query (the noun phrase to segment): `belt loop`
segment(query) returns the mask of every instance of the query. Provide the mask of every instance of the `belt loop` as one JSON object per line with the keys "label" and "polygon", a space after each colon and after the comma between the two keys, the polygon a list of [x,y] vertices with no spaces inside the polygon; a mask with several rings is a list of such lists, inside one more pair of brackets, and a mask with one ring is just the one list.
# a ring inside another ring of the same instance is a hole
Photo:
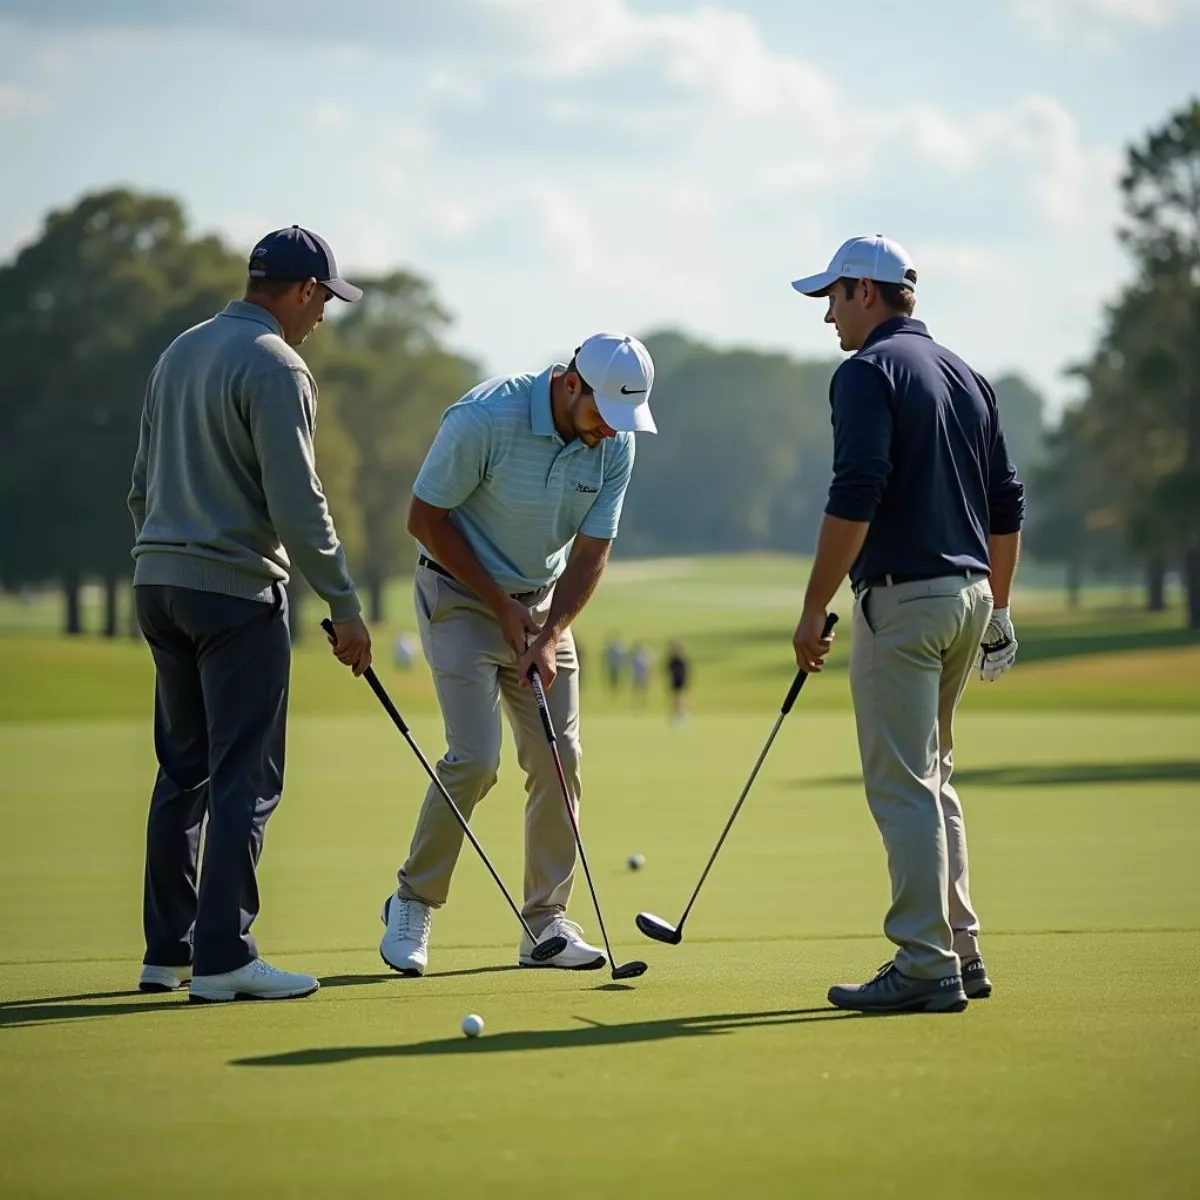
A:
{"label": "belt loop", "polygon": [[885,582],[888,587],[893,586],[893,577],[890,573],[885,575]]}

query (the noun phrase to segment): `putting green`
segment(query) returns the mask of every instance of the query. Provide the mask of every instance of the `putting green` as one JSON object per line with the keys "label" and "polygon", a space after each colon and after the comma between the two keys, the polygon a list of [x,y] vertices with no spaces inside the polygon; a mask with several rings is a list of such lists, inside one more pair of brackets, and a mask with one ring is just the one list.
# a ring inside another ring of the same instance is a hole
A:
{"label": "putting green", "polygon": [[[865,1019],[831,1012],[823,1000],[829,982],[865,978],[890,951],[878,931],[888,895],[882,848],[860,795],[850,712],[807,706],[807,694],[788,722],[692,917],[683,946],[661,947],[637,936],[631,918],[642,907],[674,920],[772,723],[770,708],[668,726],[660,714],[585,716],[584,831],[619,958],[644,957],[651,971],[631,986],[612,985],[605,974],[515,970],[514,924],[480,865],[464,850],[450,905],[435,917],[431,976],[415,982],[385,974],[376,955],[379,903],[392,884],[423,786],[415,761],[368,698],[349,716],[299,716],[291,726],[288,793],[268,832],[258,938],[273,961],[320,974],[324,988],[305,1002],[200,1007],[130,992],[139,961],[141,834],[152,763],[146,722],[124,719],[0,725],[0,1194],[19,1196],[361,1195],[378,1188],[457,1196],[797,1196],[862,1193],[932,1196],[1192,1196],[1200,1168],[1199,871],[1200,720],[1193,714],[966,712],[957,750],[973,852],[972,874],[996,996],[959,1016]],[[521,788],[511,759],[475,825],[506,880],[520,881]],[[436,753],[440,723],[432,713],[413,721],[417,736]],[[457,1032],[464,1013],[482,1013],[488,1028],[471,1042]],[[571,913],[598,934],[581,880]],[[647,856],[641,873],[624,868],[630,852]]]}

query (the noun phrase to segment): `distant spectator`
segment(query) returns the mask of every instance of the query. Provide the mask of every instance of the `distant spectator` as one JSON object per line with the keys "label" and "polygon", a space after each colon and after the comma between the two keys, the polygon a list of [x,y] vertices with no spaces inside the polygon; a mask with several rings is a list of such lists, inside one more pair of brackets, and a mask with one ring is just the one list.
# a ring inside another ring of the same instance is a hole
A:
{"label": "distant spectator", "polygon": [[646,703],[649,680],[653,657],[648,648],[639,643],[634,645],[630,656],[632,679],[635,695],[641,704]]}
{"label": "distant spectator", "polygon": [[672,711],[672,719],[677,723],[682,723],[686,718],[686,694],[689,682],[690,664],[679,644],[672,641],[669,647],[666,669],[671,697]]}
{"label": "distant spectator", "polygon": [[394,661],[397,668],[403,670],[410,670],[415,659],[417,644],[416,638],[411,631],[405,630],[398,635],[393,648]]}
{"label": "distant spectator", "polygon": [[625,646],[616,635],[610,635],[605,647],[605,667],[610,689],[616,691],[620,686],[625,664],[626,652]]}

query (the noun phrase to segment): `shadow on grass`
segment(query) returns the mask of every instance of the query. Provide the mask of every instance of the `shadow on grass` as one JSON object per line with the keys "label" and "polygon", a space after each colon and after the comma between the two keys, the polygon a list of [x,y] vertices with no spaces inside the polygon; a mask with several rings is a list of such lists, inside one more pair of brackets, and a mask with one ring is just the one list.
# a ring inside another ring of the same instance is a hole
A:
{"label": "shadow on grass", "polygon": [[[384,971],[353,975],[337,975],[319,978],[323,988],[332,988],[365,985],[389,981],[408,982],[417,982],[415,977],[406,976],[394,971]],[[517,964],[505,964],[465,969],[427,972],[424,979],[440,979],[517,971],[521,969]]]}
{"label": "shadow on grass", "polygon": [[[1040,624],[1035,621],[1021,624],[1017,632],[1020,640],[1019,662],[1023,664],[1119,652],[1169,649],[1200,644],[1200,632],[1182,627],[1138,627],[1139,614],[1119,612],[1101,621],[1090,619],[1086,623]],[[743,631],[721,630],[703,630],[687,635],[687,645],[699,659],[736,662],[742,649],[760,645],[775,645],[779,652],[779,663],[765,669],[782,677],[795,673],[790,647],[795,624],[783,624]],[[838,672],[848,666],[849,612],[843,612],[838,644],[827,663],[827,670]],[[754,667],[761,674],[763,667]]]}
{"label": "shadow on grass", "polygon": [[576,1018],[584,1027],[577,1029],[504,1032],[477,1039],[458,1037],[417,1043],[315,1048],[233,1060],[230,1065],[268,1067],[328,1065],[364,1059],[472,1054],[490,1054],[538,1050],[561,1050],[635,1043],[685,1037],[721,1036],[741,1029],[806,1023],[860,1017],[856,1014],[829,1008],[821,1008],[692,1016],[605,1026],[585,1018]]}
{"label": "shadow on grass", "polygon": [[[956,786],[1025,787],[1070,786],[1116,783],[1134,784],[1164,782],[1200,782],[1200,759],[1112,763],[1057,763],[1012,765],[956,770],[953,777]],[[790,786],[800,788],[822,785],[862,785],[861,777],[854,774],[816,779],[799,779],[791,781]]]}
{"label": "shadow on grass", "polygon": [[[58,1022],[116,1016],[156,1013],[181,1006],[197,1007],[188,1005],[188,992],[186,987],[173,994],[144,994],[135,989],[100,992],[91,992],[19,999],[0,1003],[0,1028],[28,1026],[49,1022]],[[406,982],[398,973],[388,971],[350,975],[337,975],[320,978],[322,989],[333,989],[397,981]],[[446,978],[514,971],[521,969],[514,964],[483,967],[432,973],[427,978]]]}
{"label": "shadow on grass", "polygon": [[[120,991],[17,1000],[0,1004],[0,1028],[29,1026],[45,1023],[111,1016],[155,1013],[188,1005],[186,988],[170,998],[145,996],[140,1000],[122,1000],[118,998],[142,996],[138,991]],[[106,1003],[84,1003],[83,1001],[114,1001]]]}
{"label": "shadow on grass", "polygon": [[1030,764],[968,769],[954,772],[955,783],[976,784],[986,786],[1013,787],[1127,783],[1182,782],[1200,781],[1200,760],[1167,760],[1162,761],[1111,763]]}
{"label": "shadow on grass", "polygon": [[1030,625],[1020,631],[1019,662],[1026,664],[1069,657],[1077,657],[1126,651],[1143,651],[1175,648],[1200,643],[1200,633],[1184,628],[1127,629],[1115,622],[1112,626],[1071,630],[1070,626],[1063,627]]}

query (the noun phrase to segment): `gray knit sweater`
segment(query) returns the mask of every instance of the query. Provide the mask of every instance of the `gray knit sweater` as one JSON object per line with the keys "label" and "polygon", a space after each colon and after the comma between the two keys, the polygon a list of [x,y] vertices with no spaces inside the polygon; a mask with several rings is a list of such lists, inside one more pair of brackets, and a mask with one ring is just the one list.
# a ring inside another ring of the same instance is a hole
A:
{"label": "gray knit sweater", "polygon": [[360,606],[316,471],[313,448],[317,387],[301,356],[284,341],[278,321],[259,305],[234,300],[217,316],[179,335],[158,360],[147,387],[129,502],[136,531],[134,585],[165,584],[258,600],[271,600],[273,583],[287,583],[293,561],[338,622],[357,615]]}

